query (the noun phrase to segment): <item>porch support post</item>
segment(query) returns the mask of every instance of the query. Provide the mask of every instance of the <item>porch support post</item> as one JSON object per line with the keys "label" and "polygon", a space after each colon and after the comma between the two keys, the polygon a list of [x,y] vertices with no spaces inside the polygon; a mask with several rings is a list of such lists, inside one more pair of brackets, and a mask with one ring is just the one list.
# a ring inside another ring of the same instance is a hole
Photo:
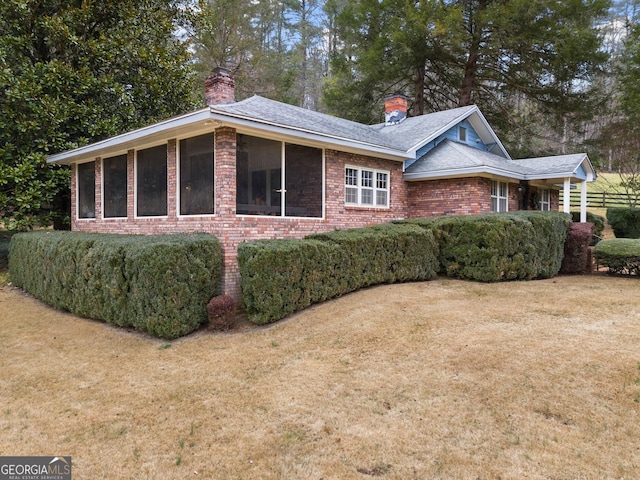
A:
{"label": "porch support post", "polygon": [[580,222],[584,224],[587,220],[587,182],[582,180],[581,185],[581,191],[580,214]]}
{"label": "porch support post", "polygon": [[570,213],[570,186],[571,188],[570,178],[565,178],[564,180],[563,201],[563,209],[564,213]]}

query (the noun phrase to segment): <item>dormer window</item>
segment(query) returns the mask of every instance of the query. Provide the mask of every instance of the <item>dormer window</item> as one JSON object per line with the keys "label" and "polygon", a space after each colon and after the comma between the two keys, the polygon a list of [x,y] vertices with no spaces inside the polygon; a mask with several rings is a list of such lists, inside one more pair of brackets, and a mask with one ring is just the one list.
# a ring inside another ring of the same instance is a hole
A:
{"label": "dormer window", "polygon": [[465,127],[459,127],[459,140],[462,142],[466,142],[467,130]]}

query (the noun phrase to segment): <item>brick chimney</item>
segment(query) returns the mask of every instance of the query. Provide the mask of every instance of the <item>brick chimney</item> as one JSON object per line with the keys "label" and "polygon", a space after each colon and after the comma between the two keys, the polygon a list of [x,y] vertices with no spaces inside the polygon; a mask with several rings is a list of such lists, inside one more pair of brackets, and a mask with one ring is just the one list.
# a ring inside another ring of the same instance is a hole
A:
{"label": "brick chimney", "polygon": [[394,125],[403,121],[407,116],[408,99],[405,95],[395,94],[385,98],[385,125]]}
{"label": "brick chimney", "polygon": [[218,67],[217,66],[205,80],[205,94],[207,107],[208,106],[231,103],[235,102],[235,81],[230,71],[224,68]]}

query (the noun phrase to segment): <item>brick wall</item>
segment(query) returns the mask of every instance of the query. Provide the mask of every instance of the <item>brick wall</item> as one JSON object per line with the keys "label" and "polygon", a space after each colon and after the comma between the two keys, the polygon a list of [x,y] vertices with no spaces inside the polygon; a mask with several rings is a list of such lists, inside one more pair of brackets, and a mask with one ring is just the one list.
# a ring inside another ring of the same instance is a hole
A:
{"label": "brick wall", "polygon": [[[469,177],[454,179],[441,179],[428,181],[408,183],[408,193],[409,215],[413,218],[446,215],[477,215],[491,212],[491,179],[477,177]],[[512,199],[509,198],[509,208],[512,208]]]}
{"label": "brick wall", "polygon": [[[215,216],[177,216],[177,187],[176,140],[171,140],[167,142],[168,202],[167,216],[159,217],[136,218],[135,213],[134,150],[127,153],[127,218],[115,218],[103,219],[101,205],[96,204],[96,219],[82,220],[75,218],[76,196],[72,195],[72,230],[107,233],[151,234],[193,232],[208,232],[218,237],[223,245],[224,271],[222,293],[230,294],[236,298],[240,297],[240,279],[237,261],[237,245],[244,241],[256,239],[301,238],[309,234],[343,228],[360,227],[406,217],[407,185],[402,180],[402,163],[330,150],[325,150],[325,216],[317,219],[267,216],[236,216],[236,135],[234,129],[224,127],[216,130],[214,139],[215,161]],[[346,164],[390,171],[390,203],[392,207],[387,209],[348,207],[344,206],[344,169]],[[96,194],[102,191],[101,162],[96,161]],[[75,192],[76,180],[76,167],[72,171],[72,187]]]}

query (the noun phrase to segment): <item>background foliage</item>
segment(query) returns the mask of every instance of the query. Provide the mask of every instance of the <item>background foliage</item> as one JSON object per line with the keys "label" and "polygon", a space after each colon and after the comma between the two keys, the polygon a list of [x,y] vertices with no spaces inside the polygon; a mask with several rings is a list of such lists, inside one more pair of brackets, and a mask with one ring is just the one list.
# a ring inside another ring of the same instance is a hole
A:
{"label": "background foliage", "polygon": [[69,187],[69,174],[67,168],[46,166],[46,155],[79,146],[193,109],[192,71],[186,45],[174,35],[183,19],[177,5],[168,0],[132,0],[95,2],[66,0],[38,1],[6,0],[0,3],[0,218],[8,228],[29,229],[37,223],[49,223],[52,215],[63,215],[67,210],[65,195]]}

